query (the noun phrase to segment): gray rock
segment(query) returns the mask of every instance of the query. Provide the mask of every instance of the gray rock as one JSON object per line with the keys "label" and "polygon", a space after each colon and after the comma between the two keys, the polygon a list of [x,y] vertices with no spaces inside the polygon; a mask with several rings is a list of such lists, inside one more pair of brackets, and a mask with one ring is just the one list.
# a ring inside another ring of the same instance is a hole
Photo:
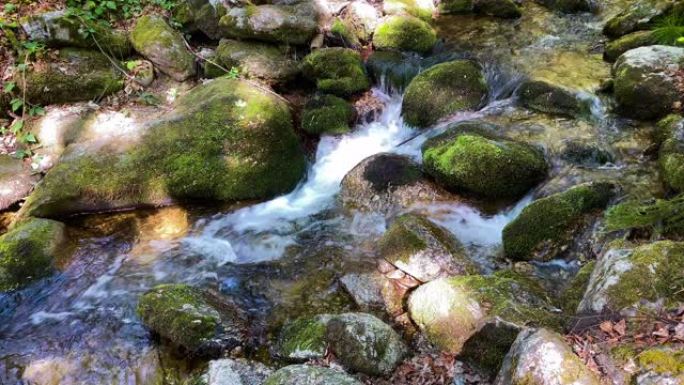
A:
{"label": "gray rock", "polygon": [[624,53],[632,49],[639,48],[639,47],[652,45],[656,43],[656,41],[653,35],[653,31],[636,31],[623,36],[615,40],[606,43],[604,54],[604,58],[608,61],[613,62]]}
{"label": "gray rock", "polygon": [[222,39],[219,44],[216,50],[216,59],[225,69],[237,68],[242,76],[259,79],[272,84],[284,82],[291,80],[299,73],[299,68],[296,61],[291,58],[286,51],[274,46],[265,43],[253,42],[244,42],[228,39]]}
{"label": "gray rock", "polygon": [[25,166],[23,161],[6,155],[0,155],[0,187],[0,211],[4,210],[25,198],[38,180],[38,176],[33,176],[29,168]]}
{"label": "gray rock", "polygon": [[673,7],[677,2],[674,0],[638,0],[627,7],[621,12],[606,22],[603,31],[606,35],[616,38],[634,31],[648,29],[652,24],[654,20],[667,14],[673,11]]}
{"label": "gray rock", "polygon": [[271,375],[274,371],[270,368],[260,363],[243,359],[221,359],[210,361],[208,370],[204,377],[206,385],[262,385],[265,381],[267,377]]}
{"label": "gray rock", "polygon": [[283,368],[277,371],[267,378],[264,385],[361,385],[363,384],[344,372],[323,367],[303,365],[292,365]]}
{"label": "gray rock", "polygon": [[577,91],[570,90],[562,86],[553,84],[540,80],[527,80],[520,85],[516,92],[519,99],[524,106],[531,109],[550,114],[575,117],[589,114],[589,103],[581,97]]}

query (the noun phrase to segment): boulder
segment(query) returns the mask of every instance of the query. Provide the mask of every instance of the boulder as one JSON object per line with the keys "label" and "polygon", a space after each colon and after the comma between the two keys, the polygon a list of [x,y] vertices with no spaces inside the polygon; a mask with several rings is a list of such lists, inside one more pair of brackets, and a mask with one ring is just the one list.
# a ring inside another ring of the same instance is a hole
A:
{"label": "boulder", "polygon": [[190,354],[216,356],[224,349],[232,349],[241,344],[245,338],[245,321],[236,311],[229,314],[221,314],[210,302],[210,297],[203,291],[184,284],[162,284],[153,288],[140,297],[137,308],[137,313],[144,325],[167,340],[173,345],[183,349]]}
{"label": "boulder", "polygon": [[144,15],[138,19],[131,33],[131,41],[136,51],[148,59],[162,72],[178,81],[183,81],[196,74],[196,69],[195,58],[187,47],[183,36],[168,25],[164,19],[158,16]]}
{"label": "boulder", "polygon": [[548,8],[552,10],[558,11],[564,13],[573,13],[590,12],[594,10],[593,0],[542,0],[541,3]]}
{"label": "boulder", "polygon": [[387,0],[382,3],[383,11],[386,15],[395,15],[408,14],[428,22],[431,20],[436,8],[433,0]]}
{"label": "boulder", "polygon": [[65,227],[62,223],[50,220],[31,218],[17,224],[6,233],[0,236],[0,292],[21,288],[34,280],[48,276],[54,269],[53,262],[57,253],[63,246],[65,242]]}
{"label": "boulder", "polygon": [[373,37],[373,43],[376,48],[381,49],[395,49],[405,51],[411,51],[423,54],[430,52],[437,42],[436,31],[426,22],[418,18],[408,15],[394,15],[386,18],[380,22],[375,30]]}
{"label": "boulder", "polygon": [[546,177],[548,166],[542,152],[535,147],[525,143],[497,137],[484,132],[480,133],[461,128],[463,125],[456,125],[444,133],[434,137],[425,142],[422,149],[424,170],[435,178],[438,183],[453,192],[467,192],[479,197],[498,199],[519,197],[527,192]]}
{"label": "boulder", "polygon": [[244,359],[233,359],[223,358],[225,359],[214,360],[210,361],[208,370],[203,377],[205,385],[263,385],[265,379],[273,373],[273,370],[261,363]]}
{"label": "boulder", "polygon": [[560,306],[566,315],[574,316],[588,286],[591,275],[596,265],[596,261],[592,260],[583,265],[572,278],[562,292],[559,299]]}
{"label": "boulder", "polygon": [[601,383],[597,377],[580,359],[565,342],[562,336],[546,329],[530,329],[520,332],[506,357],[500,372],[495,381],[494,385],[600,385]]}
{"label": "boulder", "polygon": [[527,80],[522,83],[515,92],[521,103],[526,107],[541,112],[556,115],[572,117],[577,117],[590,114],[590,107],[588,101],[581,98],[577,91],[571,90],[559,85],[554,84],[541,80]]}
{"label": "boulder", "polygon": [[610,151],[591,141],[586,141],[579,139],[572,139],[564,141],[560,154],[560,158],[569,163],[580,166],[594,168],[605,165],[605,164],[614,162],[614,156]]}
{"label": "boulder", "polygon": [[618,57],[629,50],[645,46],[656,44],[656,41],[653,35],[653,31],[636,31],[623,36],[615,40],[606,43],[604,53],[604,59],[608,61],[613,62],[618,59]]}
{"label": "boulder", "polygon": [[404,95],[402,106],[402,115],[406,123],[412,126],[420,128],[426,128],[455,113],[478,109],[483,105],[488,93],[488,88],[480,66],[472,61],[464,60],[457,60],[435,65],[416,76],[409,84]]}
{"label": "boulder", "polygon": [[38,177],[33,175],[29,167],[25,166],[23,160],[12,157],[8,155],[0,155],[0,190],[0,211],[5,210],[28,196],[34,185],[38,181]]}
{"label": "boulder", "polygon": [[684,192],[684,119],[678,115],[670,115],[658,122],[658,129],[657,138],[660,146],[658,154],[658,163],[660,171],[660,175],[667,187],[677,192]]}
{"label": "boulder", "polygon": [[619,57],[613,67],[614,83],[614,93],[621,113],[629,117],[642,120],[656,119],[662,117],[673,110],[681,100],[681,92],[677,84],[675,73],[681,68],[680,64],[684,57],[684,48],[657,45],[631,49]]}
{"label": "boulder", "polygon": [[371,273],[353,273],[347,274],[340,278],[340,284],[349,294],[360,309],[365,310],[383,310],[393,316],[397,316],[404,312],[403,307],[403,300],[407,290],[394,284],[389,278],[378,272]]}
{"label": "boulder", "polygon": [[299,45],[307,45],[319,31],[318,20],[320,16],[315,2],[306,0],[300,2],[257,5],[248,5],[244,7],[232,7],[220,20],[219,25],[224,36],[232,38],[261,40],[261,41]]}
{"label": "boulder", "polygon": [[553,308],[548,302],[541,287],[530,279],[508,271],[500,271],[490,276],[474,275],[438,279],[420,286],[409,296],[408,305],[411,318],[425,334],[429,341],[442,350],[459,354],[467,341],[486,323],[497,317],[507,322],[519,325],[529,324],[559,327],[558,317],[551,312]]}
{"label": "boulder", "polygon": [[123,59],[129,55],[132,47],[125,32],[112,29],[107,25],[87,20],[78,16],[69,14],[65,11],[61,10],[42,13],[25,18],[20,21],[22,29],[30,41],[41,43],[51,48],[73,47],[77,48],[100,49],[119,59]]}
{"label": "boulder", "polygon": [[193,0],[189,1],[184,1],[178,4],[173,10],[173,18],[182,25],[185,31],[191,32],[200,31],[212,40],[218,40],[222,35],[219,26],[219,21],[222,16],[226,14],[230,4],[222,0]]}
{"label": "boulder", "polygon": [[25,91],[22,75],[18,70],[14,80],[21,93],[25,92],[27,100],[34,104],[43,105],[68,103],[94,100],[111,94],[120,91],[124,86],[123,74],[113,66],[105,56],[98,52],[74,48],[65,48],[60,50],[56,59],[51,61],[36,64],[26,72]]}
{"label": "boulder", "polygon": [[270,84],[276,84],[286,82],[295,78],[299,72],[299,68],[297,62],[288,55],[287,52],[275,46],[263,43],[253,42],[245,42],[228,39],[222,39],[219,44],[216,51],[216,58],[217,62],[227,69],[234,67],[238,69],[241,76],[258,79]]}
{"label": "boulder", "polygon": [[348,48],[359,49],[363,44],[350,21],[337,17],[332,23],[330,30],[332,41],[330,45],[348,47]]}
{"label": "boulder", "polygon": [[378,255],[401,270],[423,282],[427,282],[441,277],[472,274],[478,273],[478,269],[467,256],[463,247],[447,230],[435,224],[423,216],[412,214],[404,214],[395,219],[387,231],[378,242]]}
{"label": "boulder", "polygon": [[361,385],[363,384],[344,372],[324,367],[304,365],[291,365],[283,368],[277,371],[267,378],[263,385],[355,385]]}
{"label": "boulder", "polygon": [[301,125],[303,130],[311,134],[324,134],[337,135],[349,132],[354,121],[354,110],[351,104],[345,100],[332,95],[317,95],[310,99],[303,108],[301,119]]}
{"label": "boulder", "polygon": [[477,369],[491,380],[494,380],[502,365],[505,357],[522,328],[518,325],[510,323],[496,317],[483,323],[467,340],[458,356],[458,360],[463,362]]}
{"label": "boulder", "polygon": [[535,201],[523,209],[519,216],[504,227],[503,234],[503,247],[506,256],[514,260],[528,260],[547,261],[561,257],[560,253],[567,248],[574,238],[587,223],[588,215],[604,209],[614,194],[614,184],[598,182],[580,185]]}
{"label": "boulder", "polygon": [[658,307],[684,301],[684,243],[669,241],[660,241],[633,248],[611,248],[602,255],[597,262],[589,281],[588,287],[577,309],[578,313],[622,312],[635,309],[645,310],[654,305]]}
{"label": "boulder", "polygon": [[365,71],[360,55],[355,51],[351,49],[336,47],[331,48],[324,48],[316,50],[305,57],[303,61],[302,70],[305,77],[314,82],[320,91],[343,97],[347,97],[369,89],[370,83]]}
{"label": "boulder", "polygon": [[50,170],[22,209],[25,214],[46,217],[92,211],[102,211],[161,204],[194,199],[225,201],[264,199],[287,192],[296,186],[306,169],[306,160],[292,126],[292,118],[287,103],[275,94],[245,81],[222,78],[197,87],[179,99],[175,108],[161,119],[148,122],[135,133],[127,135],[124,142],[105,145],[96,139],[68,145],[58,165]]}
{"label": "boulder", "polygon": [[346,7],[341,17],[341,18],[348,27],[351,33],[359,40],[363,42],[369,42],[374,31],[378,24],[380,16],[377,10],[369,3],[365,0],[354,0]]}
{"label": "boulder", "polygon": [[644,30],[649,29],[653,25],[654,21],[670,13],[677,2],[674,0],[638,0],[607,21],[603,29],[604,34],[611,37],[616,38],[638,30]]}
{"label": "boulder", "polygon": [[340,199],[344,207],[349,210],[389,213],[398,209],[407,208],[417,203],[446,200],[451,196],[424,176],[419,165],[406,156],[386,153],[382,153],[366,158],[345,175],[341,183]]}
{"label": "boulder", "polygon": [[389,375],[408,353],[408,349],[400,337],[391,327],[372,315],[361,313],[345,313],[333,317],[327,324],[326,337],[335,356],[346,368],[371,375]]}
{"label": "boulder", "polygon": [[301,318],[291,321],[284,325],[280,333],[275,353],[279,357],[286,360],[294,362],[303,362],[311,359],[324,358],[327,349],[326,334],[327,325],[332,316],[327,314],[323,314],[308,318]]}

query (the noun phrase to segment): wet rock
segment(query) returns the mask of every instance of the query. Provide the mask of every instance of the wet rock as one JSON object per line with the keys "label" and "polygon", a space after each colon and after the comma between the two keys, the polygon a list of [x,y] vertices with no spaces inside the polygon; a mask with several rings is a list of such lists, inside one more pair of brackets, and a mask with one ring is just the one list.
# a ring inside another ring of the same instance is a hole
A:
{"label": "wet rock", "polygon": [[669,188],[675,191],[680,192],[684,191],[684,119],[678,115],[671,115],[661,120],[658,124],[658,129],[657,138],[660,145],[658,156],[658,161],[661,178]]}
{"label": "wet rock", "polygon": [[449,195],[424,176],[418,164],[407,157],[394,154],[382,153],[371,156],[365,159],[352,169],[342,180],[340,198],[344,207],[349,210],[358,210],[368,212],[376,212],[389,213],[401,208],[407,208],[416,203],[444,200],[448,199]]}
{"label": "wet rock", "polygon": [[596,265],[596,261],[592,260],[582,266],[571,280],[563,291],[559,299],[560,306],[565,313],[569,315],[573,315],[576,313],[578,306],[581,301],[588,286],[593,271]]}
{"label": "wet rock", "polygon": [[365,71],[360,55],[355,51],[351,49],[336,47],[332,48],[324,48],[316,50],[305,57],[303,61],[302,70],[305,77],[314,82],[319,90],[326,93],[330,93],[338,96],[345,97],[370,89],[370,83]]}
{"label": "wet rock", "polygon": [[386,105],[386,99],[377,94],[372,91],[368,91],[359,97],[354,99],[352,106],[354,110],[355,124],[359,124],[370,123],[378,120]]}
{"label": "wet rock", "polygon": [[291,365],[283,368],[277,371],[267,378],[263,385],[356,385],[361,385],[363,384],[344,372],[328,368],[315,366],[303,365]]}
{"label": "wet rock", "polygon": [[407,354],[408,349],[400,337],[391,327],[372,315],[361,313],[345,313],[334,317],[329,321],[326,332],[326,337],[337,359],[347,368],[371,375],[385,375],[391,373]]}
{"label": "wet rock", "polygon": [[86,48],[96,50],[100,47],[110,54],[120,59],[128,56],[132,47],[125,32],[114,30],[103,24],[94,22],[69,14],[65,11],[52,11],[36,15],[33,15],[21,20],[21,27],[27,36],[28,40],[44,44],[49,47],[54,48],[65,47]]}
{"label": "wet rock", "polygon": [[209,368],[204,377],[206,385],[262,385],[267,377],[273,373],[272,369],[260,363],[243,359],[221,359],[209,361]]}
{"label": "wet rock", "polygon": [[604,209],[614,194],[614,186],[609,183],[590,183],[573,187],[563,192],[539,199],[524,208],[520,215],[506,226],[503,231],[503,244],[505,255],[509,258],[516,260],[529,260],[548,261],[559,257],[560,252],[571,243],[574,236],[578,233],[578,229],[586,225],[587,215]]}
{"label": "wet rock", "polygon": [[461,14],[474,13],[491,16],[505,18],[517,18],[521,16],[521,12],[517,3],[512,0],[449,0],[440,2],[439,8],[440,14]]}
{"label": "wet rock", "polygon": [[318,21],[320,13],[313,1],[303,1],[293,3],[254,5],[248,5],[244,7],[232,7],[220,20],[219,25],[224,36],[233,38],[261,40],[261,41],[299,45],[307,45],[318,31]]}
{"label": "wet rock", "polygon": [[565,142],[560,154],[561,159],[573,164],[586,167],[598,167],[614,161],[614,158],[611,152],[595,144],[575,139],[565,141]]}
{"label": "wet rock", "polygon": [[431,51],[437,40],[435,30],[428,23],[410,15],[395,15],[385,18],[380,22],[375,30],[373,37],[373,43],[376,48],[381,49],[395,49],[405,51],[411,51],[421,53],[427,53]]}
{"label": "wet rock", "polygon": [[525,107],[545,113],[573,117],[589,114],[589,106],[587,101],[582,99],[576,92],[559,85],[554,84],[541,80],[529,80],[522,83],[519,87],[516,93],[520,101]]}
{"label": "wet rock", "polygon": [[403,299],[407,290],[397,286],[392,281],[382,274],[375,272],[376,273],[352,274],[348,274],[340,278],[340,282],[345,290],[350,294],[358,306],[364,310],[383,310],[392,315],[400,315],[403,311]]}
{"label": "wet rock", "polygon": [[571,13],[590,12],[594,10],[593,2],[590,0],[541,0],[541,3],[550,9],[565,13]]}
{"label": "wet rock", "polygon": [[332,40],[331,45],[357,49],[361,47],[363,44],[356,32],[354,31],[353,26],[349,21],[339,18],[334,19],[330,28],[330,37]]}
{"label": "wet rock", "polygon": [[346,8],[341,18],[349,28],[350,32],[359,40],[363,42],[368,42],[378,24],[380,16],[376,9],[369,3],[365,0],[354,0]]}
{"label": "wet rock", "polygon": [[593,271],[585,294],[578,308],[578,313],[593,313],[630,311],[635,308],[646,311],[650,307],[659,307],[684,300],[684,243],[668,241],[659,241],[632,249],[626,248],[612,248],[602,255]]}
{"label": "wet rock", "polygon": [[308,318],[302,318],[289,322],[283,327],[279,336],[278,343],[276,350],[276,355],[289,361],[298,362],[303,362],[311,359],[322,358],[325,354],[327,346],[326,337],[326,331],[328,323],[332,316],[324,314]]}
{"label": "wet rock", "polygon": [[241,76],[259,79],[271,84],[275,84],[289,81],[296,77],[299,72],[299,68],[296,62],[286,52],[275,46],[263,43],[251,42],[244,42],[222,38],[216,51],[216,61],[228,70],[234,67],[238,69]]}
{"label": "wet rock", "polygon": [[306,104],[302,113],[301,121],[302,129],[311,134],[322,134],[337,135],[349,132],[354,121],[354,110],[351,104],[344,99],[331,95],[317,95],[310,99]]}
{"label": "wet rock", "polygon": [[397,51],[374,51],[367,59],[366,64],[370,74],[377,83],[385,83],[386,87],[402,90],[406,88],[410,82],[421,70],[421,62],[419,58],[414,55],[404,53]]}
{"label": "wet rock", "polygon": [[18,72],[15,77],[15,82],[22,93],[25,92],[27,100],[34,104],[42,105],[57,104],[93,100],[120,91],[124,86],[123,75],[111,64],[107,58],[98,52],[73,48],[65,48],[60,50],[57,59],[34,66],[26,72],[26,87],[24,91],[24,82]]}
{"label": "wet rock", "polygon": [[612,62],[616,60],[624,53],[632,49],[655,44],[656,42],[653,36],[653,31],[636,31],[623,36],[606,44],[604,54],[604,58],[608,61]]}
{"label": "wet rock", "polygon": [[596,375],[587,368],[580,359],[565,342],[562,336],[546,329],[529,329],[523,331],[519,334],[506,358],[501,370],[494,384],[499,385],[527,384],[534,385],[547,385],[551,384],[564,385],[599,385],[600,382]]}
{"label": "wet rock", "polygon": [[383,12],[387,15],[395,15],[408,14],[429,22],[432,18],[432,16],[436,9],[434,2],[431,0],[387,0],[383,2]]}
{"label": "wet rock", "polygon": [[406,90],[402,105],[402,115],[406,123],[412,126],[420,128],[426,128],[451,115],[456,113],[480,108],[487,96],[488,88],[482,72],[480,66],[472,61],[464,60],[457,60],[449,62],[438,64],[421,73],[412,80]]}
{"label": "wet rock", "polygon": [[459,360],[464,362],[477,369],[492,380],[496,377],[503,363],[505,357],[522,328],[515,324],[504,321],[497,317],[482,324],[476,332],[467,340],[458,356]]}
{"label": "wet rock", "polygon": [[183,36],[168,25],[162,17],[146,15],[139,18],[131,33],[131,41],[136,51],[148,59],[162,72],[168,75],[178,81],[183,81],[196,74],[195,60],[193,55],[186,46]]}
{"label": "wet rock", "polygon": [[408,274],[423,282],[427,282],[442,277],[477,273],[477,269],[467,256],[462,246],[449,232],[422,216],[414,214],[405,214],[394,220],[389,228],[378,243],[378,255],[384,259]]}
{"label": "wet rock", "polygon": [[438,183],[453,192],[466,192],[482,197],[494,199],[520,197],[545,178],[548,166],[542,152],[535,147],[528,144],[501,138],[482,131],[478,132],[467,129],[462,129],[463,125],[456,125],[445,132],[426,141],[422,148],[423,164],[426,172],[435,178]]}
{"label": "wet rock", "polygon": [[674,75],[680,68],[680,63],[684,57],[684,48],[656,45],[629,50],[619,57],[613,68],[614,79],[614,93],[619,106],[620,112],[626,116],[643,120],[657,119],[672,111],[680,101],[681,95]]}
{"label": "wet rock", "polygon": [[65,241],[65,227],[62,223],[50,220],[32,218],[18,224],[0,237],[0,292],[17,289],[22,287],[34,280],[48,276],[53,270],[53,260]]}
{"label": "wet rock", "polygon": [[21,159],[17,159],[7,155],[0,155],[0,190],[0,212],[15,204],[25,198],[30,192],[36,182],[39,181],[37,177],[32,175],[30,169],[26,167]]}
{"label": "wet rock", "polygon": [[136,312],[145,326],[169,341],[175,346],[179,347],[192,354],[215,356],[225,349],[231,349],[243,343],[245,330],[244,321],[239,313],[222,314],[210,303],[208,295],[201,290],[182,284],[164,284],[155,287],[140,297]]}
{"label": "wet rock", "polygon": [[124,143],[112,141],[112,146],[104,146],[96,139],[72,144],[67,147],[58,165],[51,169],[29,198],[22,210],[24,214],[47,217],[91,211],[102,211],[150,205],[167,204],[172,201],[195,199],[226,201],[249,199],[263,199],[289,191],[298,183],[306,168],[304,155],[292,126],[292,118],[286,102],[274,94],[244,81],[222,78],[197,87],[177,101],[177,107],[161,119],[146,123],[139,132],[126,135]]}
{"label": "wet rock", "polygon": [[508,322],[520,325],[531,324],[558,327],[558,319],[550,310],[552,309],[544,295],[544,290],[535,282],[530,279],[508,271],[501,271],[489,276],[474,275],[437,279],[419,287],[409,296],[408,305],[411,318],[425,334],[430,342],[442,350],[457,353],[461,352],[464,344],[483,325],[496,317]]}
{"label": "wet rock", "polygon": [[193,0],[182,2],[175,7],[173,11],[174,20],[178,21],[183,27],[185,31],[191,32],[200,31],[211,39],[218,40],[221,36],[221,31],[219,27],[219,21],[221,17],[227,13],[228,5],[222,0]]}
{"label": "wet rock", "polygon": [[676,1],[670,0],[638,0],[607,21],[604,27],[603,32],[607,35],[614,38],[619,37],[634,31],[648,29],[655,20],[671,12]]}

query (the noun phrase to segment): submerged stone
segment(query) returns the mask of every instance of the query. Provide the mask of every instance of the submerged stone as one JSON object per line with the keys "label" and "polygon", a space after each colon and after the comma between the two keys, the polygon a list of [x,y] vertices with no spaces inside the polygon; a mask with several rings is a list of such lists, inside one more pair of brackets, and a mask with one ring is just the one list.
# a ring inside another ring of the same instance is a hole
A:
{"label": "submerged stone", "polygon": [[564,141],[564,146],[561,151],[560,155],[561,159],[573,164],[585,167],[598,167],[614,161],[614,157],[612,153],[599,145],[591,142],[575,139]]}
{"label": "submerged stone", "polygon": [[370,74],[377,83],[384,83],[385,86],[399,90],[405,89],[409,83],[421,70],[421,60],[414,55],[408,54],[397,51],[374,51],[368,58],[366,62]]}
{"label": "submerged stone", "polygon": [[513,0],[446,0],[439,3],[439,10],[441,14],[464,14],[473,13],[503,18],[517,18],[521,16],[521,11],[519,5]]}
{"label": "submerged stone", "polygon": [[289,81],[296,77],[299,72],[297,62],[290,57],[286,52],[278,47],[264,43],[252,42],[245,42],[227,39],[222,39],[219,44],[216,50],[216,60],[227,69],[234,67],[238,69],[240,75],[246,77],[259,79],[272,84]]}
{"label": "submerged stone", "polygon": [[370,83],[365,71],[360,55],[355,51],[351,49],[336,47],[330,48],[322,48],[314,51],[305,57],[303,61],[302,70],[305,77],[316,83],[317,88],[321,91],[343,97],[347,97],[369,89]]}
{"label": "submerged stone", "polygon": [[373,37],[373,45],[379,49],[396,49],[404,51],[412,51],[420,53],[427,53],[432,50],[437,41],[436,32],[429,24],[415,17],[407,15],[396,15],[385,18],[376,28]]}
{"label": "submerged stone", "polygon": [[355,385],[361,385],[363,384],[344,372],[324,367],[304,365],[291,365],[278,370],[267,378],[263,385]]}
{"label": "submerged stone", "polygon": [[351,104],[345,100],[332,95],[317,95],[310,99],[306,104],[302,113],[301,121],[302,129],[311,134],[322,134],[337,135],[349,132],[354,119],[354,110]]}
{"label": "submerged stone", "polygon": [[590,12],[594,10],[594,8],[592,0],[542,0],[542,5],[543,4],[550,9],[561,12],[566,13],[573,13]]}
{"label": "submerged stone", "polygon": [[516,93],[521,102],[525,107],[545,113],[573,117],[589,114],[589,106],[588,101],[582,99],[577,92],[568,89],[562,86],[554,84],[541,80],[529,80],[522,83],[519,87]]}

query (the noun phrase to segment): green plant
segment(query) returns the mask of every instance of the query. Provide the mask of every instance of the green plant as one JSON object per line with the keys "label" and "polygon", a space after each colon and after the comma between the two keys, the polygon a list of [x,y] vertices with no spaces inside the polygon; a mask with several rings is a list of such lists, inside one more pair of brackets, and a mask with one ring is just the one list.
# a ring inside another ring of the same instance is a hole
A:
{"label": "green plant", "polygon": [[226,76],[231,79],[237,79],[239,76],[239,69],[235,67],[231,67],[230,71],[228,72]]}
{"label": "green plant", "polygon": [[657,199],[648,202],[630,201],[625,202],[612,207],[606,212],[606,226],[609,231],[622,230],[634,228],[649,228],[654,230],[659,233],[671,233],[684,231],[684,194],[683,194],[669,200]]}
{"label": "green plant", "polygon": [[96,20],[110,22],[120,20],[126,20],[142,13],[144,7],[148,5],[156,5],[166,11],[170,11],[174,9],[176,5],[176,0],[67,0],[67,6],[69,11],[79,15],[89,20],[96,21]]}
{"label": "green plant", "polygon": [[684,14],[678,12],[667,16],[657,23],[656,24],[653,33],[654,40],[659,44],[670,45],[683,45],[684,41]]}

